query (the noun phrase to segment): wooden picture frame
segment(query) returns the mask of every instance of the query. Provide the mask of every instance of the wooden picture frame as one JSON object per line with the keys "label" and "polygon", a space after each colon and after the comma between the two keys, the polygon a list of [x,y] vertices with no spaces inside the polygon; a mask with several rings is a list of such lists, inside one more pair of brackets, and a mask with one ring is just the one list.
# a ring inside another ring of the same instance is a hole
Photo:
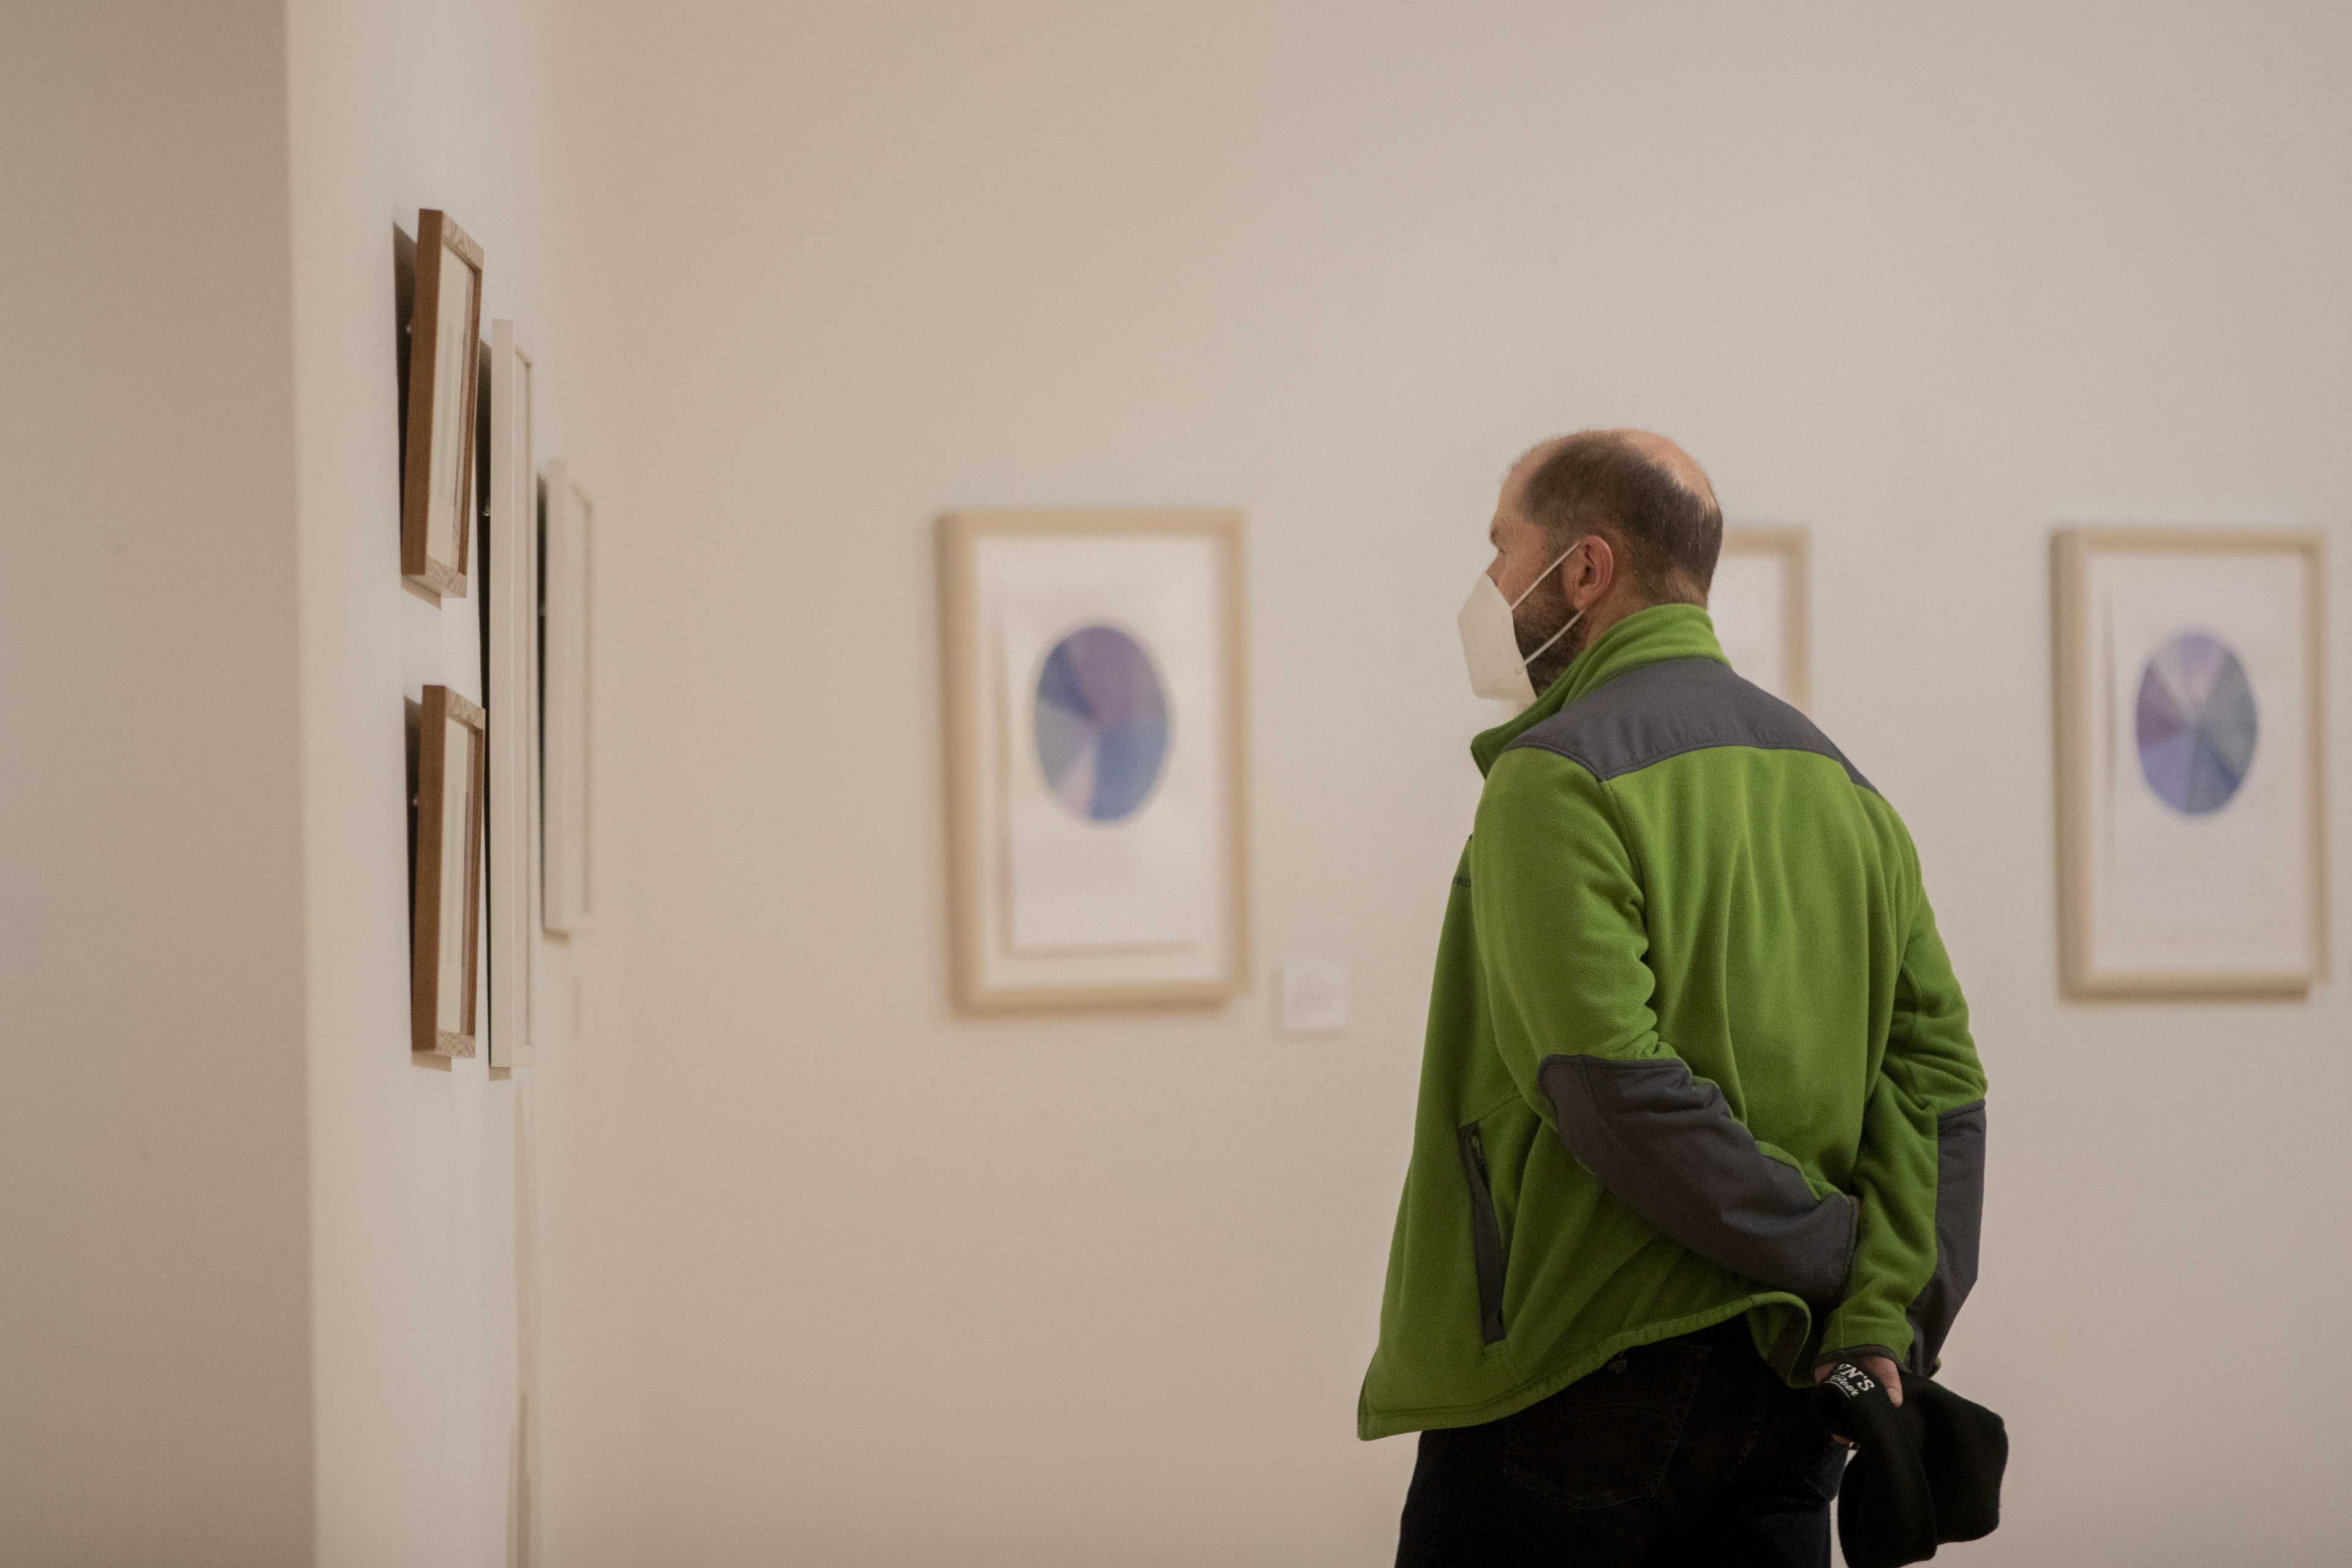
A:
{"label": "wooden picture frame", "polygon": [[455,222],[440,210],[420,212],[409,330],[408,374],[403,459],[401,559],[403,576],[438,595],[463,597],[467,592],[476,496],[474,460],[483,253]]}
{"label": "wooden picture frame", "polygon": [[566,938],[586,930],[592,911],[591,768],[593,507],[562,459],[547,465],[542,538],[541,661],[542,929]]}
{"label": "wooden picture frame", "polygon": [[476,1055],[487,736],[485,710],[445,685],[424,687],[419,728],[412,950],[412,1051],[454,1058]]}
{"label": "wooden picture frame", "polygon": [[539,758],[537,737],[538,637],[538,473],[534,449],[535,356],[513,321],[492,321],[488,374],[489,438],[488,570],[483,586],[488,606],[488,1062],[494,1070],[535,1064],[538,1036]]}
{"label": "wooden picture frame", "polygon": [[1810,712],[1810,533],[1802,526],[1726,527],[1708,605],[1724,651],[1738,673],[1801,710]]}
{"label": "wooden picture frame", "polygon": [[2074,998],[2301,997],[2327,973],[2325,539],[2317,531],[2077,526],[2053,534],[2062,990]]}
{"label": "wooden picture frame", "polygon": [[969,511],[940,519],[953,1001],[967,1013],[1216,1006],[1247,990],[1251,981],[1243,524],[1239,513],[1221,510]]}

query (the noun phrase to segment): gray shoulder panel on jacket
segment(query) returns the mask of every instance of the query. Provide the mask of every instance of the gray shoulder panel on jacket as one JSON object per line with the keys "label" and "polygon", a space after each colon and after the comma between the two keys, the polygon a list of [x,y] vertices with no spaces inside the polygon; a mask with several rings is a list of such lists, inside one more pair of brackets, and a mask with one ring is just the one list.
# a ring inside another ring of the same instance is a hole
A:
{"label": "gray shoulder panel on jacket", "polygon": [[1569,1152],[1614,1195],[1662,1231],[1708,1260],[1822,1307],[1834,1303],[1843,1292],[1852,1261],[1860,1206],[1841,1192],[1816,1198],[1801,1172],[1763,1152],[1713,1084],[1696,1079],[1678,1057],[1628,1061],[1556,1054],[1541,1061],[1537,1080],[1555,1107],[1559,1134]]}
{"label": "gray shoulder panel on jacket", "polygon": [[1835,746],[1800,711],[1738,676],[1727,665],[1707,658],[1686,658],[1642,666],[1609,681],[1512,740],[1505,749],[1546,749],[1576,761],[1603,782],[1689,751],[1727,747],[1811,752],[1835,760],[1859,788],[1873,788]]}

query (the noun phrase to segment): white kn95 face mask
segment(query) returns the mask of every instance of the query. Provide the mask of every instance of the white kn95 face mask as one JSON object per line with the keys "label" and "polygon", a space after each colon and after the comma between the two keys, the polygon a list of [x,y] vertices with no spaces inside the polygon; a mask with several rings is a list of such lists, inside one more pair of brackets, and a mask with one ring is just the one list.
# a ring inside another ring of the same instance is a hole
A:
{"label": "white kn95 face mask", "polygon": [[1473,692],[1481,697],[1513,702],[1523,707],[1533,704],[1537,695],[1528,672],[1528,660],[1544,653],[1574,627],[1584,612],[1579,612],[1529,655],[1520,654],[1513,615],[1517,606],[1577,549],[1574,543],[1532,580],[1517,599],[1507,601],[1490,576],[1481,573],[1457,619]]}

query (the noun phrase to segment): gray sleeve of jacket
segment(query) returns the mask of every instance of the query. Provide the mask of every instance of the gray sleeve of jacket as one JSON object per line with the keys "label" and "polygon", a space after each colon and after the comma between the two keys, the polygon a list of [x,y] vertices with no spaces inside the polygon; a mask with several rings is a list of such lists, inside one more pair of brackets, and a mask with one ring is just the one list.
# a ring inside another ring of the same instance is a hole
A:
{"label": "gray sleeve of jacket", "polygon": [[1980,1100],[1938,1115],[1938,1165],[1935,1227],[1937,1259],[1932,1277],[1907,1313],[1914,1337],[1906,1369],[1931,1376],[1942,1346],[1978,1276],[1984,1187],[1987,1126],[1985,1101]]}
{"label": "gray sleeve of jacket", "polygon": [[1853,1257],[1859,1205],[1841,1192],[1816,1197],[1798,1170],[1763,1152],[1713,1085],[1694,1079],[1684,1062],[1672,1057],[1633,1061],[1556,1054],[1541,1062],[1538,1081],[1555,1109],[1559,1134],[1570,1155],[1620,1199],[1675,1240],[1721,1266],[1822,1307],[1835,1303],[1843,1291]]}

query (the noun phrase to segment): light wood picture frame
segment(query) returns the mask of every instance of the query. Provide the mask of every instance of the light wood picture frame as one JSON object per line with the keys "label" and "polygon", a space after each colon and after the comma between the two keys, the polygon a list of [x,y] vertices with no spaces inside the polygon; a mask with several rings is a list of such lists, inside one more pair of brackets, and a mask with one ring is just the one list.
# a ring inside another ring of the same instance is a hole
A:
{"label": "light wood picture frame", "polygon": [[488,610],[487,674],[488,740],[488,894],[489,905],[488,1063],[493,1069],[534,1065],[538,1040],[539,754],[537,720],[538,654],[538,476],[534,448],[536,355],[510,319],[492,321],[488,375],[489,430],[488,569],[482,586]]}
{"label": "light wood picture frame", "polygon": [[476,1055],[481,923],[487,730],[484,709],[445,685],[425,686],[419,723],[412,930],[412,1051],[452,1058]]}
{"label": "light wood picture frame", "polygon": [[1233,510],[1119,510],[952,513],[940,521],[952,998],[966,1013],[1217,1006],[1247,990],[1251,977],[1243,519]]}
{"label": "light wood picture frame", "polygon": [[591,810],[593,504],[572,478],[569,463],[559,458],[546,466],[543,508],[541,645],[541,673],[542,930],[562,937],[576,936],[588,927],[593,907]]}
{"label": "light wood picture frame", "polygon": [[401,561],[403,576],[439,596],[465,596],[476,511],[475,443],[483,252],[445,212],[425,208],[419,215],[408,338],[408,376],[404,429]]}
{"label": "light wood picture frame", "polygon": [[2328,971],[2325,671],[2325,541],[2318,532],[2196,528],[2071,528],[2053,534],[2062,990],[2079,998],[2301,997]]}
{"label": "light wood picture frame", "polygon": [[1810,661],[1810,533],[1801,526],[1745,526],[1726,528],[1707,606],[1724,652],[1738,674],[1802,711],[1810,711],[1811,699]]}

